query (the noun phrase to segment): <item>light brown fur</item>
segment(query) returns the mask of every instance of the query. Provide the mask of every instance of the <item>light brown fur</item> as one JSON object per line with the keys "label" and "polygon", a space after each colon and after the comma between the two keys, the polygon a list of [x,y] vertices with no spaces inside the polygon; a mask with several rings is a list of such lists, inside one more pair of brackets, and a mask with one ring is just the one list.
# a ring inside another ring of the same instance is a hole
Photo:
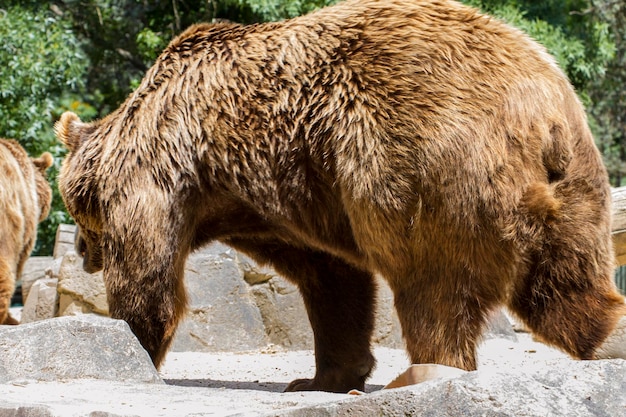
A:
{"label": "light brown fur", "polygon": [[589,359],[626,311],[612,281],[613,261],[610,234],[610,195],[606,172],[587,125],[584,111],[566,77],[543,48],[517,30],[450,0],[350,0],[287,22],[250,26],[197,24],[174,39],[126,102],[105,119],[87,125],[68,112],[57,124],[58,136],[71,150],[62,167],[59,186],[69,210],[81,228],[80,245],[87,271],[103,268],[112,316],[125,319],[159,366],[185,309],[183,266],[189,252],[215,239],[226,243],[273,267],[300,287],[314,332],[317,370],[314,379],[294,381],[287,390],[318,389],[341,391],[362,387],[374,364],[369,345],[373,326],[374,273],[382,274],[391,284],[411,361],[475,369],[475,350],[488,313],[502,304],[509,306],[539,337],[579,358]]}
{"label": "light brown fur", "polygon": [[46,179],[45,172],[53,163],[52,156],[47,152],[35,159],[29,158],[26,152],[15,140],[0,139],[0,324],[15,324],[19,323],[9,314],[11,298],[15,289],[15,282],[21,275],[24,264],[30,255],[36,240],[37,224],[47,217],[51,202],[52,194],[51,189]]}

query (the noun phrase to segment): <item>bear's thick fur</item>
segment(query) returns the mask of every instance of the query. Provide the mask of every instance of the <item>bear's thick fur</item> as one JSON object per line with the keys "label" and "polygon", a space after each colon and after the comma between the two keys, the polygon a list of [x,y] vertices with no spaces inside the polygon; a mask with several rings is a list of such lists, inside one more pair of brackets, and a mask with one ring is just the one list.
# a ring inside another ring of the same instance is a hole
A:
{"label": "bear's thick fur", "polygon": [[53,159],[50,153],[45,152],[38,158],[29,158],[25,150],[15,140],[0,139],[0,324],[17,324],[18,322],[9,314],[9,310],[16,281],[21,275],[24,264],[30,255],[36,240],[38,223],[47,217],[51,204],[52,192],[46,178],[46,170],[53,164]]}
{"label": "bear's thick fur", "polygon": [[489,311],[506,304],[537,336],[578,358],[591,359],[626,310],[611,278],[614,264],[610,231],[610,191],[606,172],[587,125],[583,108],[566,77],[543,48],[517,30],[450,0],[350,0],[286,22],[246,26],[223,24],[193,26],[171,42],[124,105],[102,120],[87,124],[67,112],[56,125],[58,137],[69,149],[58,183],[67,207],[81,228],[80,248],[87,271],[103,268],[112,316],[127,321],[158,367],[186,308],[183,269],[188,253],[217,239],[276,269],[299,286],[315,334],[316,374],[312,380],[295,380],[287,390],[320,389],[334,391],[361,389],[375,362],[370,350],[375,290],[373,274],[382,274],[391,286],[412,363],[436,363],[468,369],[476,368],[475,350]]}

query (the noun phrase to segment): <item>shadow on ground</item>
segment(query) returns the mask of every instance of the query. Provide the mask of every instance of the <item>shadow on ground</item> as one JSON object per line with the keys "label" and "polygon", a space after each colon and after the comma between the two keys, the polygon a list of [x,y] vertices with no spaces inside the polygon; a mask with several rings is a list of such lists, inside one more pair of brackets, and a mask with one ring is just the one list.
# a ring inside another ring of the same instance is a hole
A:
{"label": "shadow on ground", "polygon": [[[199,387],[221,389],[251,390],[283,393],[288,384],[286,383],[282,383],[258,381],[228,381],[208,379],[164,379],[165,383],[172,386],[189,387]],[[377,391],[384,387],[381,385],[366,385],[365,390],[366,393]]]}

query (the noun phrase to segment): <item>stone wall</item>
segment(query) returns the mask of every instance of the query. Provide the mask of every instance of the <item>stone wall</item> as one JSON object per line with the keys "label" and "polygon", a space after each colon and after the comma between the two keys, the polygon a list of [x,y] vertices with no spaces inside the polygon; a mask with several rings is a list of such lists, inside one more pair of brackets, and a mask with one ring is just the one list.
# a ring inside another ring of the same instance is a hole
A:
{"label": "stone wall", "polygon": [[[297,288],[269,268],[259,266],[248,257],[222,244],[216,243],[190,255],[186,265],[185,276],[189,305],[187,317],[181,322],[171,349],[175,351],[237,352],[275,347],[279,349],[300,350],[313,348],[313,337],[304,306]],[[82,268],[82,260],[73,250],[74,226],[62,225],[59,230],[53,257],[32,257],[27,263],[23,277],[24,307],[21,314],[23,324],[55,317],[90,313],[108,316],[108,309],[102,273],[88,274]],[[382,346],[403,348],[404,344],[389,287],[380,280],[374,344]]]}

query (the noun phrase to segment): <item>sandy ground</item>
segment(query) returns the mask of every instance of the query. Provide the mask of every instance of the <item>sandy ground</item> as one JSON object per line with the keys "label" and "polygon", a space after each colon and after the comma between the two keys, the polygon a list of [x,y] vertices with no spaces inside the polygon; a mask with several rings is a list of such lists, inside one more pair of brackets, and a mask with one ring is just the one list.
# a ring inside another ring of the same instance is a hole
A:
{"label": "sandy ground", "polygon": [[[170,352],[159,372],[167,384],[180,386],[234,389],[246,389],[276,392],[282,392],[288,383],[294,379],[312,377],[315,372],[313,351],[287,351],[269,348],[265,350],[239,354],[225,353]],[[484,342],[479,349],[479,369],[484,371],[511,368],[543,367],[548,362],[556,360],[569,360],[565,354],[533,340],[529,334],[519,333],[517,342],[501,339],[494,339]],[[377,359],[377,366],[366,387],[366,393],[380,389],[391,381],[399,374],[406,370],[410,363],[404,350],[378,347],[374,352]]]}
{"label": "sandy ground", "polygon": [[[160,374],[167,384],[184,387],[198,387],[232,389],[246,389],[271,392],[282,392],[290,381],[300,378],[312,378],[315,372],[313,351],[288,351],[280,347],[269,347],[263,350],[241,353],[169,352],[160,370]],[[479,369],[487,371],[508,368],[523,368],[542,367],[548,362],[556,360],[570,360],[566,354],[533,340],[529,333],[517,333],[518,342],[502,339],[493,339],[483,342],[478,351]],[[365,391],[370,392],[380,389],[409,367],[410,363],[405,350],[377,347],[374,352],[377,362],[377,366],[367,383]],[[19,320],[21,313],[21,307],[11,308],[11,314]]]}
{"label": "sandy ground", "polygon": [[[288,351],[278,346],[270,347],[262,350],[240,353],[219,352],[215,353],[197,352],[169,352],[160,370],[161,376],[167,384],[184,387],[197,387],[235,389],[247,389],[274,392],[282,392],[290,381],[299,378],[311,378],[315,373],[315,360],[312,350]],[[544,366],[548,362],[556,360],[570,360],[566,354],[533,340],[529,333],[517,333],[518,342],[502,339],[493,339],[483,342],[478,351],[478,363],[481,370],[523,367],[527,368]],[[405,350],[379,347],[374,349],[377,365],[365,388],[366,392],[378,391],[411,365]],[[12,315],[19,320],[21,313],[21,307],[15,307],[10,309]]]}

